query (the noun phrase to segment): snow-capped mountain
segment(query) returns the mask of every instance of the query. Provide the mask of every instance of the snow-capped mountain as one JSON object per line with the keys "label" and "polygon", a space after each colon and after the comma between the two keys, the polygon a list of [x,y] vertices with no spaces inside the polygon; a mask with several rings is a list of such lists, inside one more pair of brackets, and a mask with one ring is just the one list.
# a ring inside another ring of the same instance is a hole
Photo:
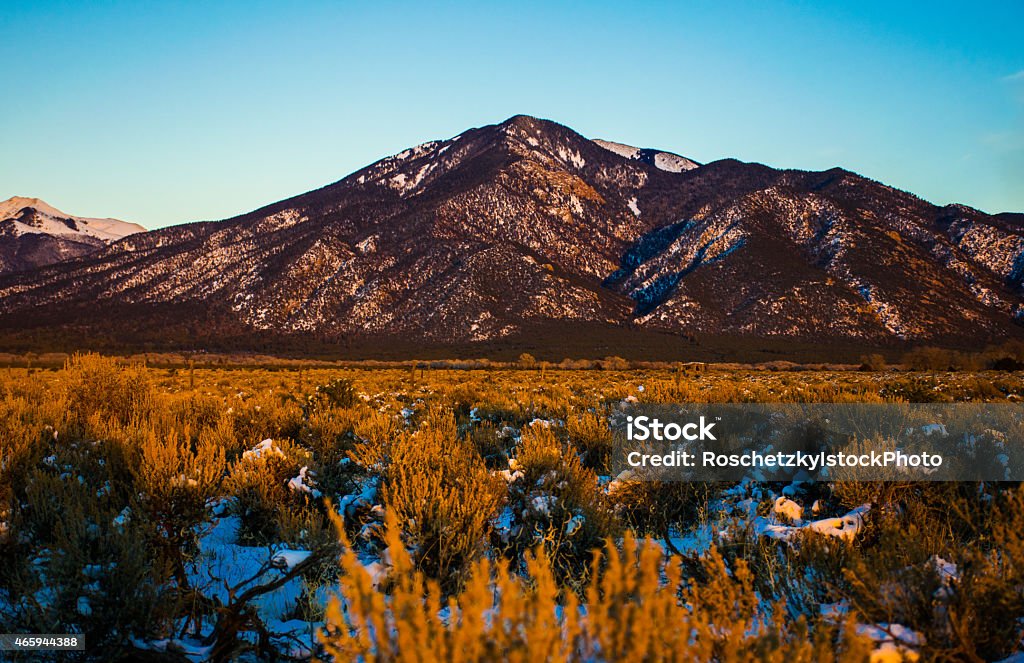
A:
{"label": "snow-capped mountain", "polygon": [[67,214],[39,199],[15,196],[0,203],[0,273],[30,269],[72,258],[84,256],[113,241],[131,234],[146,231],[142,226],[110,218],[87,218]]}
{"label": "snow-capped mountain", "polygon": [[670,153],[590,140],[559,124],[518,115],[506,121],[407,149],[324,187],[232,219],[171,227],[120,239],[82,260],[0,278],[0,326],[12,334],[69,324],[111,333],[128,342],[205,344],[269,347],[283,339],[296,348],[318,343],[372,353],[404,346],[413,354],[433,345],[542,347],[549,341],[600,356],[656,342],[668,355],[697,339],[739,338],[768,340],[783,348],[797,341],[826,351],[831,343],[875,345],[906,341],[980,344],[1021,335],[1024,215],[989,215],[961,206],[941,207],[839,168],[823,172],[783,170],[728,159],[701,165]]}

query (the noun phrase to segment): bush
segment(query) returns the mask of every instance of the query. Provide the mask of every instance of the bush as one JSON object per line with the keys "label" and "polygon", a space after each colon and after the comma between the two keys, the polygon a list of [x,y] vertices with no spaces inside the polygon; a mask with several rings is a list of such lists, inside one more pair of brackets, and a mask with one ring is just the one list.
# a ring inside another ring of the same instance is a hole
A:
{"label": "bush", "polygon": [[886,370],[887,366],[887,363],[883,355],[875,353],[877,354],[862,355],[861,359],[860,370],[877,372]]}
{"label": "bush", "polygon": [[614,442],[612,432],[606,419],[591,412],[584,412],[583,414],[571,416],[567,423],[567,432],[571,443],[579,450],[581,459],[584,466],[601,474],[609,473],[612,451]]}
{"label": "bush", "polygon": [[714,550],[703,561],[701,583],[684,584],[679,564],[666,563],[660,548],[651,542],[640,543],[627,533],[620,552],[610,539],[603,544],[607,554],[594,559],[591,574],[595,579],[582,602],[572,593],[563,595],[543,548],[526,557],[526,575],[513,574],[506,563],[493,564],[485,557],[473,564],[463,591],[447,600],[447,618],[440,614],[445,596],[437,582],[415,567],[398,534],[397,516],[389,512],[387,526],[390,597],[386,599],[343,536],[341,595],[330,600],[321,640],[328,655],[338,660],[391,661],[445,660],[458,661],[509,661],[680,660],[731,662],[758,660],[795,661],[867,661],[870,645],[847,628],[840,638],[838,628],[819,622],[812,627],[804,620],[788,621],[778,610],[766,615],[760,609],[749,571],[742,562],[730,569]]}
{"label": "bush", "polygon": [[456,588],[463,579],[466,566],[482,553],[485,541],[503,494],[501,482],[490,474],[472,444],[458,437],[454,417],[450,411],[436,411],[431,413],[423,429],[414,434],[404,434],[394,441],[383,487],[385,506],[404,526],[417,566],[448,590]]}
{"label": "bush", "polygon": [[511,543],[511,553],[520,560],[527,550],[542,544],[559,581],[581,590],[588,582],[588,567],[594,548],[601,546],[605,538],[618,532],[618,527],[604,493],[599,487],[596,473],[585,467],[572,449],[558,440],[548,426],[537,424],[523,429],[521,441],[516,450],[515,464],[522,476],[512,483],[509,490],[509,507],[518,521]]}
{"label": "bush", "polygon": [[131,363],[123,365],[112,359],[91,353],[74,355],[65,362],[64,396],[67,407],[67,424],[77,430],[86,430],[90,424],[101,424],[110,422],[126,427],[145,418],[151,411],[154,405],[154,394],[145,368],[140,364]]}
{"label": "bush", "polygon": [[288,510],[309,504],[310,496],[305,493],[297,493],[289,489],[289,481],[299,475],[300,470],[311,462],[309,452],[285,440],[273,440],[269,438],[241,456],[230,468],[226,482],[227,490],[237,498],[234,509],[241,518],[240,540],[255,544],[271,543],[281,539],[281,515]]}

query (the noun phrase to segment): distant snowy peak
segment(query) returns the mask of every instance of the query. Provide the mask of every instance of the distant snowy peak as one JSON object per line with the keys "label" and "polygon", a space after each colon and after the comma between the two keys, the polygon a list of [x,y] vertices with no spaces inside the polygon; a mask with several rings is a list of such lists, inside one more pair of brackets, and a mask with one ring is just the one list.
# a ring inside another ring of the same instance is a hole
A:
{"label": "distant snowy peak", "polygon": [[15,236],[34,234],[48,235],[73,240],[108,243],[129,235],[146,231],[142,226],[111,218],[90,218],[71,215],[61,211],[37,198],[15,196],[0,203],[0,226]]}
{"label": "distant snowy peak", "polygon": [[701,164],[682,156],[647,148],[640,148],[616,142],[594,139],[594,143],[605,149],[628,159],[640,161],[654,166],[662,170],[670,172],[684,172],[697,168]]}

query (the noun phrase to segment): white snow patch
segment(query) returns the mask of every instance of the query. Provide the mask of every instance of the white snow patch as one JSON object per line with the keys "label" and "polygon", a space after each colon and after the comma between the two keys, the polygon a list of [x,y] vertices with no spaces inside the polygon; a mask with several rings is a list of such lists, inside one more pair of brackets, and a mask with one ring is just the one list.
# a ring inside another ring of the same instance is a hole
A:
{"label": "white snow patch", "polygon": [[299,475],[289,480],[287,485],[292,492],[301,492],[309,494],[315,498],[319,498],[323,495],[315,486],[313,479],[313,473],[309,470],[308,466],[303,466],[300,470]]}
{"label": "white snow patch", "polygon": [[777,515],[783,516],[796,524],[801,523],[803,509],[798,503],[785,497],[778,497],[773,506],[773,512]]}
{"label": "white snow patch", "polygon": [[571,537],[575,535],[582,527],[585,521],[584,515],[579,514],[572,516],[565,526],[565,532],[566,536]]}
{"label": "white snow patch", "polygon": [[864,517],[870,510],[870,505],[864,504],[837,518],[827,518],[800,525],[780,525],[762,517],[756,518],[752,523],[756,534],[784,541],[791,541],[803,531],[808,530],[827,536],[839,538],[850,542],[864,525]]}
{"label": "white snow patch", "polygon": [[857,625],[856,630],[858,634],[866,636],[878,643],[876,649],[870,654],[870,663],[900,663],[904,661],[915,661],[919,660],[919,654],[914,647],[918,647],[926,643],[923,635],[900,624],[888,624],[883,623],[875,625]]}
{"label": "white snow patch", "polygon": [[557,503],[557,497],[550,495],[539,495],[533,497],[530,505],[535,512],[546,516],[550,515],[550,511]]}
{"label": "white snow patch", "polygon": [[557,153],[564,163],[570,163],[577,168],[581,168],[586,165],[586,161],[578,151],[564,148],[560,146],[557,151]]}
{"label": "white snow patch", "polygon": [[[654,152],[654,166],[660,170],[677,173],[687,171],[699,167],[698,163],[676,154],[664,152]],[[627,159],[634,160],[641,160],[643,156],[642,150],[636,147],[616,142],[595,139],[591,141],[603,148]],[[646,153],[651,154],[652,150]]]}
{"label": "white snow patch", "polygon": [[637,205],[637,198],[633,197],[629,200],[628,207],[637,218],[641,217],[641,212]]}
{"label": "white snow patch", "polygon": [[638,159],[640,155],[639,148],[615,142],[596,139],[595,138],[592,142],[605,149],[628,159]]}
{"label": "white snow patch", "polygon": [[290,571],[292,569],[309,558],[312,552],[304,550],[295,550],[285,549],[279,551],[273,555],[271,561],[274,566],[278,568],[282,568]]}
{"label": "white snow patch", "polygon": [[262,441],[252,449],[248,450],[243,453],[243,458],[247,459],[249,458],[256,459],[261,458],[264,454],[284,457],[284,453],[274,444],[272,439],[269,438]]}
{"label": "white snow patch", "polygon": [[699,165],[691,160],[681,156],[669,153],[659,152],[654,157],[655,166],[664,171],[679,173],[694,169]]}

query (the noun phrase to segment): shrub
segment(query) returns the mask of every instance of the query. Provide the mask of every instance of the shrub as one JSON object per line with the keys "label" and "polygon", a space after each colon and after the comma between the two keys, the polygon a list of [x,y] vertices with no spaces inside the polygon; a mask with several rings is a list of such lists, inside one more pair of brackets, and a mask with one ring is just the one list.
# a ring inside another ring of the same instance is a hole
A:
{"label": "shrub", "polygon": [[390,597],[385,597],[343,536],[341,593],[328,604],[325,627],[320,637],[328,655],[338,660],[393,661],[443,660],[450,661],[507,661],[682,660],[728,662],[756,660],[793,661],[867,661],[870,645],[847,628],[840,639],[837,628],[818,622],[813,629],[803,619],[790,622],[778,611],[762,613],[749,572],[741,562],[731,570],[714,550],[702,563],[702,582],[684,585],[679,564],[666,563],[659,547],[650,542],[640,543],[627,534],[620,551],[611,540],[605,542],[606,555],[593,560],[594,581],[582,602],[572,593],[562,594],[543,549],[526,557],[526,576],[513,574],[506,563],[493,564],[485,557],[473,564],[463,591],[445,601],[439,584],[415,567],[399,536],[396,516],[389,512],[387,526]]}
{"label": "shrub", "polygon": [[309,452],[285,440],[273,440],[269,438],[244,454],[230,466],[226,484],[228,491],[237,498],[234,508],[241,518],[240,540],[258,544],[275,542],[280,539],[281,529],[280,515],[286,510],[303,506],[309,503],[310,495],[289,490],[289,481],[299,475],[300,469],[310,463]]}
{"label": "shrub", "polygon": [[560,582],[567,582],[579,590],[587,584],[589,562],[594,548],[603,545],[604,539],[618,531],[617,524],[594,472],[584,466],[574,451],[556,438],[549,426],[537,424],[523,429],[520,443],[516,450],[515,463],[523,475],[511,484],[509,492],[509,505],[519,524],[514,533],[510,552],[520,559],[527,549],[542,543]]}
{"label": "shrub", "polygon": [[91,423],[111,421],[125,427],[149,415],[154,405],[154,395],[146,370],[141,364],[131,363],[123,365],[112,359],[90,354],[76,354],[67,360],[64,367],[65,375],[62,381],[67,408],[67,423],[75,429],[84,429]]}
{"label": "shrub", "polygon": [[454,417],[450,411],[436,411],[431,413],[423,429],[414,434],[403,434],[394,441],[383,487],[384,504],[404,526],[417,566],[430,577],[439,580],[445,589],[453,589],[461,582],[466,565],[482,553],[485,539],[503,495],[501,482],[490,474],[472,444],[458,437]]}
{"label": "shrub", "polygon": [[860,370],[877,372],[886,370],[887,363],[883,355],[875,353],[876,354],[863,355],[861,358]]}
{"label": "shrub", "polygon": [[156,531],[152,543],[170,565],[180,587],[188,586],[185,570],[185,561],[195,543],[195,526],[206,519],[206,501],[217,495],[225,472],[225,457],[223,449],[204,439],[194,450],[189,446],[187,432],[163,437],[150,433],[142,442],[136,461],[132,466],[135,477],[135,484],[141,497],[141,506]]}
{"label": "shrub", "polygon": [[570,416],[567,422],[567,433],[572,444],[579,450],[581,459],[584,466],[601,474],[606,474],[609,470],[614,440],[612,432],[606,419],[591,412]]}
{"label": "shrub", "polygon": [[352,382],[344,378],[337,378],[325,384],[319,385],[307,399],[306,408],[307,412],[313,412],[322,408],[351,408],[359,402],[359,396]]}

